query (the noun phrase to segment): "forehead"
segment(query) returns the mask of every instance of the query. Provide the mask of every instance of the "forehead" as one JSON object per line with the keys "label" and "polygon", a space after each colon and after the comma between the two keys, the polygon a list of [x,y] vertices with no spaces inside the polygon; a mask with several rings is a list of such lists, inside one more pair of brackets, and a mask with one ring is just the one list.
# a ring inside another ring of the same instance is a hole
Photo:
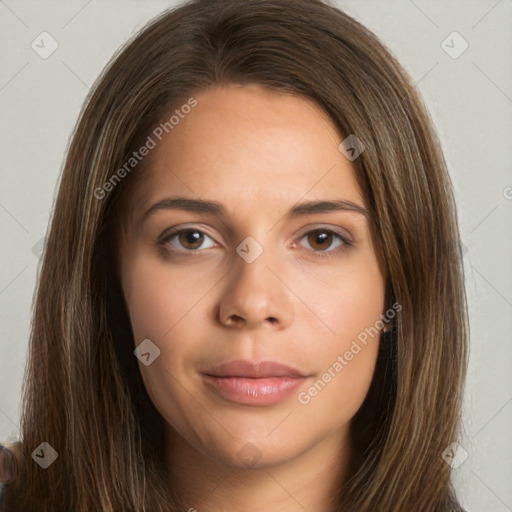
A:
{"label": "forehead", "polygon": [[289,206],[304,198],[312,199],[339,198],[362,204],[361,192],[358,186],[353,165],[338,149],[342,139],[328,115],[317,105],[307,98],[268,90],[256,85],[230,85],[210,88],[194,96],[198,103],[190,112],[182,117],[177,125],[158,142],[152,152],[150,165],[136,188],[133,198],[134,213],[145,211],[151,204],[171,195],[211,198],[226,204],[227,208],[240,215],[242,210],[251,211],[264,205]]}

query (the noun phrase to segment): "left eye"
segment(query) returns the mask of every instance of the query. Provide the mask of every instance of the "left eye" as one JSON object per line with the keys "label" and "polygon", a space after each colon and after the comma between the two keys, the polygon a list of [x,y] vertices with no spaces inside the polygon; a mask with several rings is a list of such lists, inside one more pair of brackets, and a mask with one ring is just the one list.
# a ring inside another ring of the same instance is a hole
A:
{"label": "left eye", "polygon": [[[309,246],[316,252],[335,252],[332,250],[344,245],[349,245],[348,239],[340,234],[328,229],[324,229],[320,228],[320,229],[313,230],[305,234],[301,239],[307,239]],[[334,248],[330,245],[338,239],[338,244]]]}

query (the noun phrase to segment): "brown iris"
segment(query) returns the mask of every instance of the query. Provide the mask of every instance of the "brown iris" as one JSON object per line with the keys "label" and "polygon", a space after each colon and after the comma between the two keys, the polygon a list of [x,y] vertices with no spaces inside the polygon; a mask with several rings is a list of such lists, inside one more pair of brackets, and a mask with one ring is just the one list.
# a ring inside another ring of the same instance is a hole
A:
{"label": "brown iris", "polygon": [[[179,241],[182,246],[191,249],[196,249],[201,246],[204,240],[204,234],[196,230],[184,230],[178,234]],[[192,245],[186,245],[190,243]]]}
{"label": "brown iris", "polygon": [[[326,249],[331,246],[333,234],[327,231],[323,230],[317,230],[309,233],[308,236],[308,242],[313,249],[317,249],[319,250]],[[322,247],[316,247],[316,244],[325,245]],[[325,246],[326,241],[329,243]]]}

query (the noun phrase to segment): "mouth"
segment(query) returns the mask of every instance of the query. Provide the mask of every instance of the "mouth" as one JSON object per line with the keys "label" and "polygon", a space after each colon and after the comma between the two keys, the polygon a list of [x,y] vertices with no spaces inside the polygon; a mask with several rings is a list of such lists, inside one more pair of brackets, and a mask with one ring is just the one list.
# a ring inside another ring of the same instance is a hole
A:
{"label": "mouth", "polygon": [[286,399],[311,376],[296,368],[276,362],[270,361],[259,362],[255,361],[242,361],[238,360],[219,365],[202,373],[203,380],[217,395],[228,401],[244,405],[263,406],[276,404]]}

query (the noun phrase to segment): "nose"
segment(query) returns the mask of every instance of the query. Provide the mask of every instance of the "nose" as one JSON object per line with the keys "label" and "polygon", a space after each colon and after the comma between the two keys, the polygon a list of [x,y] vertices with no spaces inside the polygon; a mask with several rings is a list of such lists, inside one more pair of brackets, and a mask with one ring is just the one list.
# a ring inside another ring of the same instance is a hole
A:
{"label": "nose", "polygon": [[278,265],[276,260],[266,248],[256,260],[249,263],[235,253],[233,269],[228,273],[227,284],[221,295],[219,306],[219,321],[226,326],[247,329],[253,329],[271,327],[280,330],[289,326],[293,320],[294,313],[293,302],[293,293],[287,285],[286,273],[282,265]]}

